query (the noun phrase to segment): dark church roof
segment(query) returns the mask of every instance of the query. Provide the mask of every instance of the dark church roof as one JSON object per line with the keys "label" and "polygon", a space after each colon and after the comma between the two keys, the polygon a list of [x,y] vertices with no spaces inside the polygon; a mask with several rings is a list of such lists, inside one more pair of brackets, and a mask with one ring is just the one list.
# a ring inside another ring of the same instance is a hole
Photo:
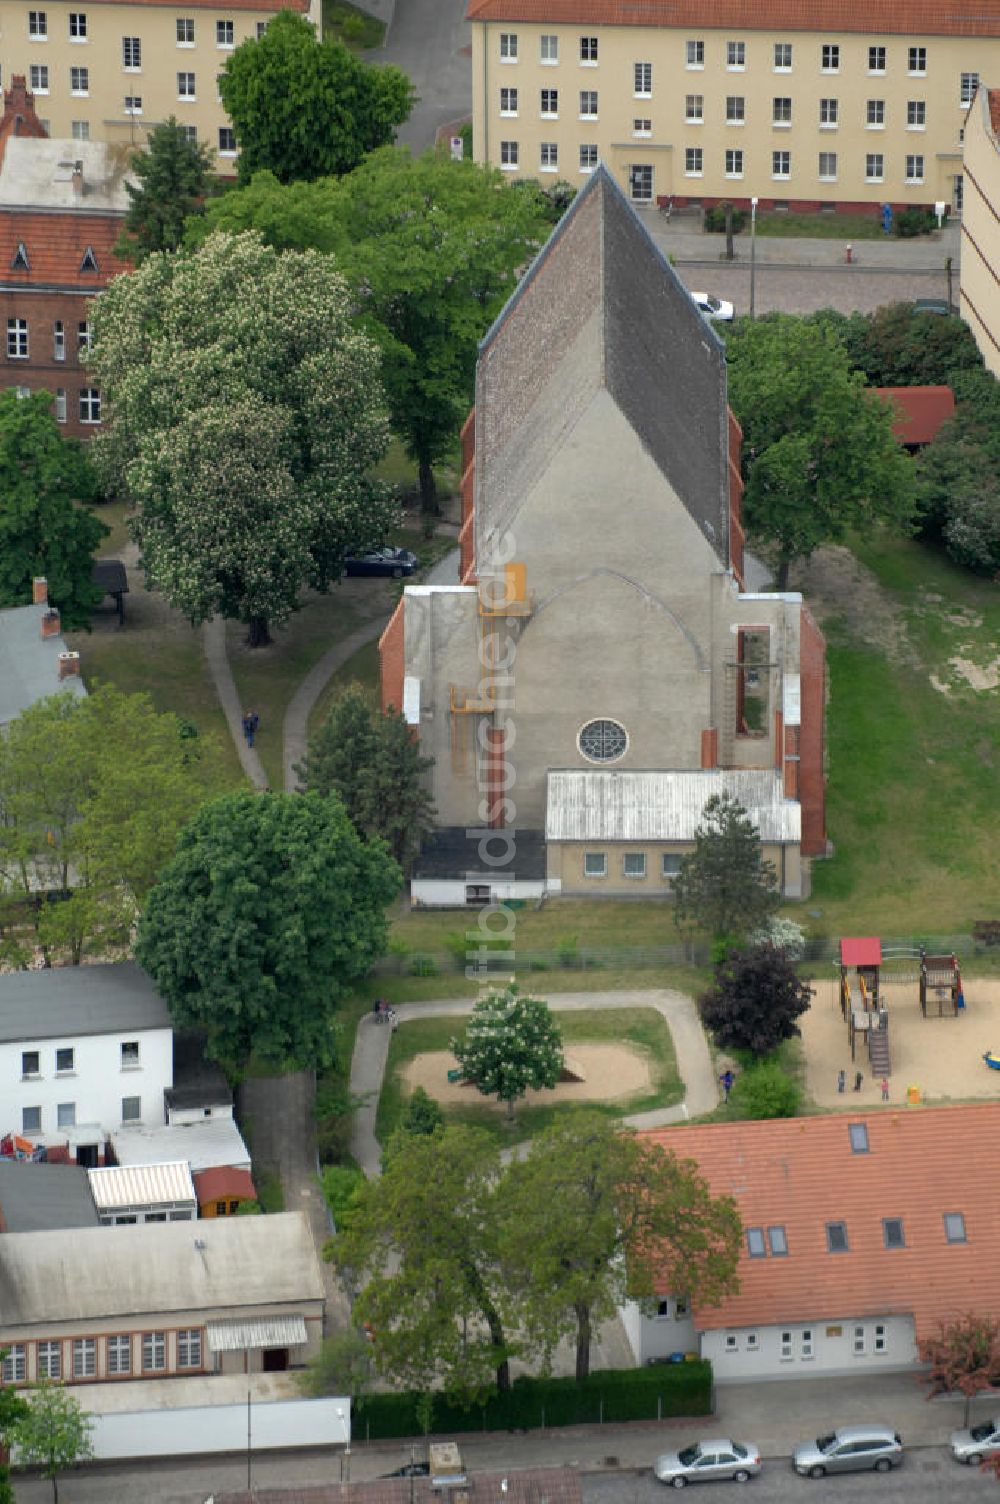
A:
{"label": "dark church roof", "polygon": [[496,842],[489,847],[490,855],[502,854],[502,845],[509,837],[513,847],[511,859],[501,864],[491,864],[481,858],[478,833],[471,834],[463,827],[443,827],[428,834],[414,863],[413,878],[468,878],[472,880],[526,880],[543,878],[546,872],[545,833],[539,829],[512,829],[487,833],[487,837],[496,836]]}

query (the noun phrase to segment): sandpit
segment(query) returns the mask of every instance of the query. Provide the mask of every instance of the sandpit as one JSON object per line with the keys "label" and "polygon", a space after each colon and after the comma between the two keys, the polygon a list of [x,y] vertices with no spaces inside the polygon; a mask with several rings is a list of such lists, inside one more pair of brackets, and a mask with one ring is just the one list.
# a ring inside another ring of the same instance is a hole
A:
{"label": "sandpit", "polygon": [[[624,1101],[652,1092],[653,1082],[648,1060],[640,1050],[625,1044],[574,1042],[567,1061],[585,1079],[560,1082],[554,1089],[528,1090],[522,1101],[528,1105],[598,1101],[605,1102]],[[451,1051],[434,1051],[418,1054],[400,1071],[400,1078],[407,1092],[412,1092],[418,1085],[444,1106],[459,1105],[491,1106],[505,1113],[507,1105],[482,1095],[471,1085],[447,1080],[447,1071],[457,1069],[457,1062]]]}
{"label": "sandpit", "polygon": [[[1000,1099],[1000,1072],[988,1069],[981,1056],[988,1050],[1000,1051],[1000,981],[964,977],[965,1010],[957,1016],[921,1016],[916,983],[885,986],[883,994],[889,1009],[889,1037],[891,1057],[890,1102],[897,1105],[906,1101],[908,1087],[917,1085],[924,1100]],[[813,983],[816,995],[808,1012],[800,1021],[806,1065],[805,1087],[818,1106],[848,1109],[872,1106],[881,1102],[880,1082],[872,1079],[863,1036],[856,1041],[856,1062],[852,1062],[846,1024],[840,1010],[836,981]],[[847,1091],[843,1096],[837,1092],[837,1073],[842,1068],[847,1076]],[[863,1073],[862,1089],[856,1093],[851,1089],[857,1069]]]}

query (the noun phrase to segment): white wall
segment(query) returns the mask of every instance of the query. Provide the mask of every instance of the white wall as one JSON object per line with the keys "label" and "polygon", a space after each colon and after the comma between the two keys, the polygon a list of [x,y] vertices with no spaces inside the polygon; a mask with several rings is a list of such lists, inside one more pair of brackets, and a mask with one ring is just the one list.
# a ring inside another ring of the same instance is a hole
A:
{"label": "white wall", "polygon": [[185,1125],[218,1119],[233,1120],[233,1110],[231,1104],[216,1104],[209,1107],[185,1108],[170,1107],[167,1111],[167,1123],[172,1126],[177,1125]]}
{"label": "white wall", "polygon": [[[435,879],[425,878],[415,878],[411,880],[411,901],[414,905],[427,906],[467,908],[474,915],[478,910],[478,906],[467,905],[465,895],[466,883],[464,877]],[[546,880],[542,878],[519,880],[484,877],[476,880],[484,884],[489,883],[493,900],[526,899],[540,896],[546,889]]]}
{"label": "white wall", "polygon": [[[237,1452],[247,1451],[247,1405],[239,1404],[151,1411],[111,1413],[95,1416],[92,1440],[96,1460]],[[345,1444],[350,1436],[350,1399],[343,1398],[257,1403],[250,1406],[251,1450]]]}
{"label": "white wall", "polygon": [[[907,1369],[918,1362],[913,1319],[907,1316],[851,1318],[753,1328],[718,1329],[701,1333],[701,1355],[711,1361],[716,1382],[739,1381],[767,1378],[793,1380],[820,1375],[845,1375]],[[856,1339],[862,1350],[854,1352]]]}
{"label": "white wall", "polygon": [[[140,1096],[144,1125],[160,1125],[165,1122],[163,1092],[172,1085],[172,1030],[165,1028],[153,1030],[127,1030],[119,1034],[73,1035],[41,1040],[26,1040],[0,1045],[0,1099],[5,1109],[1,1131],[22,1132],[22,1108],[41,1107],[41,1137],[55,1143],[65,1138],[57,1126],[57,1105],[75,1103],[75,1124],[96,1124],[106,1133],[121,1126],[122,1098]],[[121,1067],[121,1044],[126,1041],[139,1041],[139,1066]],[[39,1056],[39,1076],[22,1080],[22,1053],[35,1050]],[[56,1073],[56,1050],[70,1047],[74,1050],[73,1071]]]}
{"label": "white wall", "polygon": [[661,1302],[662,1313],[654,1316],[645,1315],[637,1303],[629,1301],[618,1311],[637,1364],[643,1365],[651,1361],[666,1358],[677,1352],[699,1352],[699,1339],[689,1311],[682,1308],[679,1314],[677,1300],[670,1298]]}

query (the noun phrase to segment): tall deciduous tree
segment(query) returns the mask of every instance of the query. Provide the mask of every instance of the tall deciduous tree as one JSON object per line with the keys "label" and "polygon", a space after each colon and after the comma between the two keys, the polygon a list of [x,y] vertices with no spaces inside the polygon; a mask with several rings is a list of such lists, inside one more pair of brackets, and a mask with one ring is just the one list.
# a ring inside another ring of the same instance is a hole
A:
{"label": "tall deciduous tree", "polygon": [[922,1378],[929,1385],[928,1399],[957,1392],[965,1396],[964,1424],[968,1425],[971,1403],[978,1393],[1000,1386],[1000,1324],[992,1317],[969,1311],[950,1324],[942,1324],[938,1336],[920,1340],[918,1347],[921,1362],[928,1367]]}
{"label": "tall deciduous tree", "polygon": [[767,920],[780,903],[774,866],[763,859],[759,833],[745,809],[730,794],[713,795],[706,803],[695,837],[695,849],[683,856],[673,884],[676,922],[682,927],[705,930],[718,937],[744,936]]}
{"label": "tall deciduous tree", "polygon": [[741,1219],[729,1197],[713,1197],[693,1162],[684,1160],[593,1111],[568,1114],[535,1140],[525,1160],[510,1165],[500,1201],[501,1254],[509,1295],[527,1327],[549,1353],[564,1335],[575,1338],[577,1379],[588,1377],[593,1336],[599,1323],[611,1316],[626,1297],[650,1298],[660,1285],[704,1303],[713,1303],[736,1288],[735,1272],[740,1251]]}
{"label": "tall deciduous tree", "polygon": [[35,1389],[30,1396],[27,1415],[17,1422],[14,1433],[18,1459],[22,1464],[38,1466],[43,1476],[52,1482],[53,1504],[59,1503],[57,1474],[94,1455],[91,1439],[92,1420],[82,1409],[77,1399],[63,1385],[47,1384]]}
{"label": "tall deciduous tree", "polygon": [[240,792],[206,804],[180,836],[175,857],[150,896],[139,926],[135,956],[156,981],[178,1026],[205,1029],[213,1056],[239,1068],[252,1054],[272,1064],[329,1064],[334,1052],[333,1026],[338,1003],[384,948],[387,933],[385,908],[399,889],[400,871],[380,842],[361,842],[338,798],[320,796]]}
{"label": "tall deciduous tree", "polygon": [[318,41],[311,22],[287,10],[272,19],[261,37],[244,41],[227,60],[219,85],[222,102],[233,123],[240,150],[239,176],[245,182],[259,169],[269,169],[282,183],[350,172],[372,149],[392,143],[397,127],[409,117],[415,95],[409,78],[396,66],[375,66],[362,60],[337,40]]}
{"label": "tall deciduous tree", "polygon": [[60,609],[63,627],[73,630],[88,626],[91,612],[103,593],[91,583],[94,552],[108,530],[89,509],[76,503],[94,498],[94,474],[78,443],[63,438],[54,419],[50,394],[39,391],[22,398],[12,388],[0,394],[0,606],[17,606],[31,603],[33,576],[43,575],[48,579],[50,600]]}
{"label": "tall deciduous tree", "polygon": [[518,275],[548,233],[548,204],[536,189],[509,186],[496,169],[430,152],[413,159],[406,150],[386,149],[373,153],[345,179],[280,186],[270,174],[259,174],[245,192],[227,195],[209,207],[206,224],[234,231],[253,227],[276,247],[315,248],[332,253],[354,289],[357,314],[383,350],[383,370],[394,429],[417,464],[424,507],[435,509],[434,467],[451,451],[472,400],[478,344],[516,284]]}
{"label": "tall deciduous tree", "polygon": [[769,943],[734,952],[717,964],[714,985],[698,1000],[702,1021],[720,1047],[746,1049],[759,1057],[769,1054],[783,1041],[801,1033],[796,1020],[809,1009],[813,990],[798,977],[793,963],[782,950]]}
{"label": "tall deciduous tree", "polygon": [[213,154],[206,145],[189,137],[185,128],[171,115],[167,121],[152,127],[145,148],[132,156],[130,170],[137,183],[125,182],[130,204],[117,253],[137,264],[153,252],[177,250],[182,243],[186,219],[200,210],[208,190]]}
{"label": "tall deciduous tree", "polygon": [[774,553],[779,589],[786,589],[791,562],[808,558],[819,545],[842,538],[848,530],[880,523],[907,530],[916,504],[912,465],[892,434],[892,411],[867,393],[862,375],[851,370],[846,351],[834,332],[819,324],[781,314],[754,321],[744,320],[727,341],[730,401],[744,432],[745,515],[750,536]]}
{"label": "tall deciduous tree", "polygon": [[483,1130],[455,1126],[432,1133],[398,1136],[382,1176],[365,1184],[355,1201],[349,1229],[330,1244],[327,1252],[361,1287],[354,1306],[355,1318],[371,1325],[378,1371],[395,1382],[426,1389],[441,1379],[447,1392],[470,1402],[496,1385],[503,1390],[510,1386],[508,1358],[516,1348],[508,1338],[502,1316],[504,1277],[496,1255],[499,1232],[497,1198],[502,1169],[498,1151]]}
{"label": "tall deciduous tree", "polygon": [[352,327],[347,287],[330,260],[311,252],[279,255],[253,235],[219,235],[191,254],[151,255],[136,272],[116,278],[96,304],[91,364],[106,399],[106,424],[91,448],[107,488],[130,498],[137,511],[133,526],[149,581],[195,624],[218,614],[247,623],[252,646],[267,640],[269,621],[284,621],[296,608],[303,587],[324,590],[339,577],[345,552],[380,543],[395,514],[386,489],[369,478],[388,441],[376,350],[369,337]]}
{"label": "tall deciduous tree", "polygon": [[422,836],[433,822],[433,806],[422,780],[433,759],[422,757],[419,746],[399,711],[393,708],[383,714],[374,704],[372,696],[360,686],[352,685],[333,703],[325,721],[310,740],[306,760],[297,770],[306,789],[324,796],[332,792],[338,794],[357,830],[366,838],[383,838],[404,872],[420,846]]}
{"label": "tall deciduous tree", "polygon": [[507,1104],[509,1119],[513,1119],[515,1102],[529,1089],[554,1088],[559,1081],[564,1065],[561,1033],[545,1001],[523,996],[512,982],[504,991],[485,995],[476,1002],[463,1037],[451,1039],[451,1047],[465,1075],[483,1095],[494,1096]]}

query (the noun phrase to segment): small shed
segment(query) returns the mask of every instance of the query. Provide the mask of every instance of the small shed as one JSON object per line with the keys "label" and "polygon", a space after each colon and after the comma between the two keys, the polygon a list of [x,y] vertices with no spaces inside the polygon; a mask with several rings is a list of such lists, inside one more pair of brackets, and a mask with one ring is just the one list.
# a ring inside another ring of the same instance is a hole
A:
{"label": "small shed", "polygon": [[194,1176],[194,1186],[199,1208],[199,1215],[203,1218],[210,1218],[237,1215],[242,1204],[256,1201],[256,1192],[250,1172],[245,1169],[228,1166],[222,1166],[202,1171]]}
{"label": "small shed", "polygon": [[126,569],[122,561],[116,558],[100,558],[94,561],[92,572],[92,583],[103,591],[105,597],[111,597],[114,601],[120,625],[124,625],[124,595],[129,593]]}
{"label": "small shed", "polygon": [[932,442],[943,424],[955,415],[955,398],[951,388],[946,385],[875,388],[878,398],[893,408],[893,433],[898,442],[912,452]]}

